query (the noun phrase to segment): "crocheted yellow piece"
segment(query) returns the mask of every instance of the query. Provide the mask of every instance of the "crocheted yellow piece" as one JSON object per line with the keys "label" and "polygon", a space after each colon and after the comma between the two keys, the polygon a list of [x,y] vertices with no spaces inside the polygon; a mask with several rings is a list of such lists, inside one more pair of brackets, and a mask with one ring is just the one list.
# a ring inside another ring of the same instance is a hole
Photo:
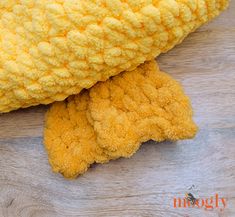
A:
{"label": "crocheted yellow piece", "polygon": [[80,174],[84,173],[92,163],[105,163],[112,159],[116,159],[120,157],[130,157],[137,151],[141,143],[151,139],[156,141],[186,139],[191,138],[195,135],[197,128],[192,119],[192,109],[188,98],[184,93],[181,86],[167,74],[159,70],[155,62],[153,61],[144,64],[132,71],[123,73],[110,79],[105,82],[100,82],[90,89],[82,91],[79,95],[69,97],[67,101],[54,103],[51,107],[47,114],[46,123],[44,134],[44,143],[49,155],[49,160],[54,171],[62,173],[66,178],[73,178]]}
{"label": "crocheted yellow piece", "polygon": [[63,100],[70,95],[78,93],[84,88],[89,88],[99,81],[103,81],[125,70],[131,70],[147,60],[151,60],[161,53],[167,51],[180,42],[191,32],[204,23],[213,18],[226,8],[229,0],[0,0],[0,112],[7,112],[22,107],[26,107],[39,104],[46,104],[56,101]]}

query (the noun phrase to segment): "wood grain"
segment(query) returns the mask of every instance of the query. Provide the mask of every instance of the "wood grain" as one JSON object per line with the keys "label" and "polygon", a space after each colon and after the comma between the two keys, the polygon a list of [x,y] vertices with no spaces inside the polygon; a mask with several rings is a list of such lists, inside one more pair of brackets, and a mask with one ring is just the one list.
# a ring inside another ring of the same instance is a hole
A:
{"label": "wood grain", "polygon": [[[157,143],[151,141],[143,145],[139,152],[132,159],[120,159],[105,165],[95,165],[87,173],[76,180],[70,181],[63,179],[60,175],[52,173],[48,164],[46,155],[42,142],[43,119],[47,106],[42,106],[16,111],[0,116],[0,217],[53,217],[96,216],[168,216],[176,217],[181,216],[226,216],[231,217],[235,216],[235,12],[235,1],[231,1],[230,8],[216,20],[193,33],[180,45],[167,54],[161,55],[158,59],[161,69],[168,72],[183,84],[187,93],[191,98],[195,113],[195,120],[200,127],[200,131],[195,139],[188,141]],[[200,197],[208,197],[213,196],[217,193],[228,200],[227,208],[222,211],[216,209],[209,211],[197,208],[173,208],[173,197],[183,197],[188,187],[194,184],[198,187]]]}

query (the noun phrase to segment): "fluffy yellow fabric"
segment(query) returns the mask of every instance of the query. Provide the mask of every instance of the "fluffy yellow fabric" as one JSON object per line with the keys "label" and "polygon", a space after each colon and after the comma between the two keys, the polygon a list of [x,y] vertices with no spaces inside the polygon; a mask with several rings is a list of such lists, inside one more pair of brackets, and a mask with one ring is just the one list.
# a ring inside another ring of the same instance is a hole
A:
{"label": "fluffy yellow fabric", "polygon": [[166,52],[185,38],[191,32],[204,23],[215,17],[221,11],[226,8],[229,0],[0,0],[0,112],[7,112],[22,107],[26,107],[39,104],[45,104],[64,99],[71,94],[79,93],[84,88],[89,88],[99,81],[103,81],[125,70],[131,70],[147,60],[151,60],[162,52]]}
{"label": "fluffy yellow fabric", "polygon": [[72,178],[85,172],[92,163],[104,163],[120,157],[129,157],[137,151],[141,143],[152,139],[156,141],[185,139],[191,138],[195,135],[197,128],[192,119],[192,111],[188,97],[184,95],[182,88],[178,83],[165,73],[160,71],[154,61],[139,66],[136,70],[125,72],[105,82],[100,82],[89,90],[82,91],[79,95],[69,97],[67,101],[54,103],[51,107],[47,114],[46,125],[44,135],[44,142],[49,156],[49,160],[54,171],[62,173],[66,178]]}

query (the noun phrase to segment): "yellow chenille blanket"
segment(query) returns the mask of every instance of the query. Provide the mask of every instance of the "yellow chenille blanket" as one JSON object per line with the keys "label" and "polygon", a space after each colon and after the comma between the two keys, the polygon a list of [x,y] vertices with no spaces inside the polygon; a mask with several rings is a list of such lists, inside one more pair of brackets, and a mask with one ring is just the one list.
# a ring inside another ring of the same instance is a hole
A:
{"label": "yellow chenille blanket", "polygon": [[104,163],[120,157],[129,157],[137,151],[141,143],[150,139],[158,141],[193,138],[197,130],[192,118],[192,111],[188,97],[184,93],[180,85],[166,74],[160,71],[153,59],[161,53],[166,52],[178,44],[190,33],[216,16],[227,7],[229,0],[0,0],[0,113],[39,104],[46,104],[56,101],[61,101],[70,96],[66,101],[54,103],[47,113],[45,131],[45,144],[53,170],[62,173],[65,177],[72,178],[83,173],[94,163]]}
{"label": "yellow chenille blanket", "polygon": [[0,0],[0,112],[6,112],[23,107],[41,104],[46,104],[64,99],[70,95],[79,93],[84,88],[89,88],[99,81],[103,81],[125,70],[131,70],[147,60],[151,60],[162,52],[166,52],[180,42],[191,32],[204,23],[218,15],[228,4],[228,0]]}

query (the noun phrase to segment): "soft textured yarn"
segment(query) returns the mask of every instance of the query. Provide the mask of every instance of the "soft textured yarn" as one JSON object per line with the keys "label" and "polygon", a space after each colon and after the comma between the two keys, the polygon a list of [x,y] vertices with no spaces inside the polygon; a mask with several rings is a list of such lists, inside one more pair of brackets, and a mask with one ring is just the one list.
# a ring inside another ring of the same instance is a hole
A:
{"label": "soft textured yarn", "polygon": [[228,5],[228,0],[0,0],[0,112],[7,112],[22,107],[26,107],[39,104],[46,104],[64,99],[70,95],[78,93],[85,88],[89,88],[99,81],[103,81],[125,70],[132,70],[142,63],[155,57],[161,53],[167,51],[180,42],[191,32],[204,23],[218,15]]}
{"label": "soft textured yarn", "polygon": [[82,91],[79,95],[69,97],[65,102],[57,102],[52,105],[47,114],[44,136],[44,142],[49,156],[49,160],[54,171],[62,173],[66,178],[73,178],[83,173],[89,168],[90,164],[97,163],[105,163],[112,159],[116,159],[120,157],[130,157],[137,151],[141,143],[152,139],[156,141],[186,139],[191,138],[195,135],[197,128],[192,119],[192,111],[189,99],[185,95],[181,86],[167,74],[160,71],[154,61],[143,64],[133,71],[121,73],[105,82],[100,82],[90,89]]}

